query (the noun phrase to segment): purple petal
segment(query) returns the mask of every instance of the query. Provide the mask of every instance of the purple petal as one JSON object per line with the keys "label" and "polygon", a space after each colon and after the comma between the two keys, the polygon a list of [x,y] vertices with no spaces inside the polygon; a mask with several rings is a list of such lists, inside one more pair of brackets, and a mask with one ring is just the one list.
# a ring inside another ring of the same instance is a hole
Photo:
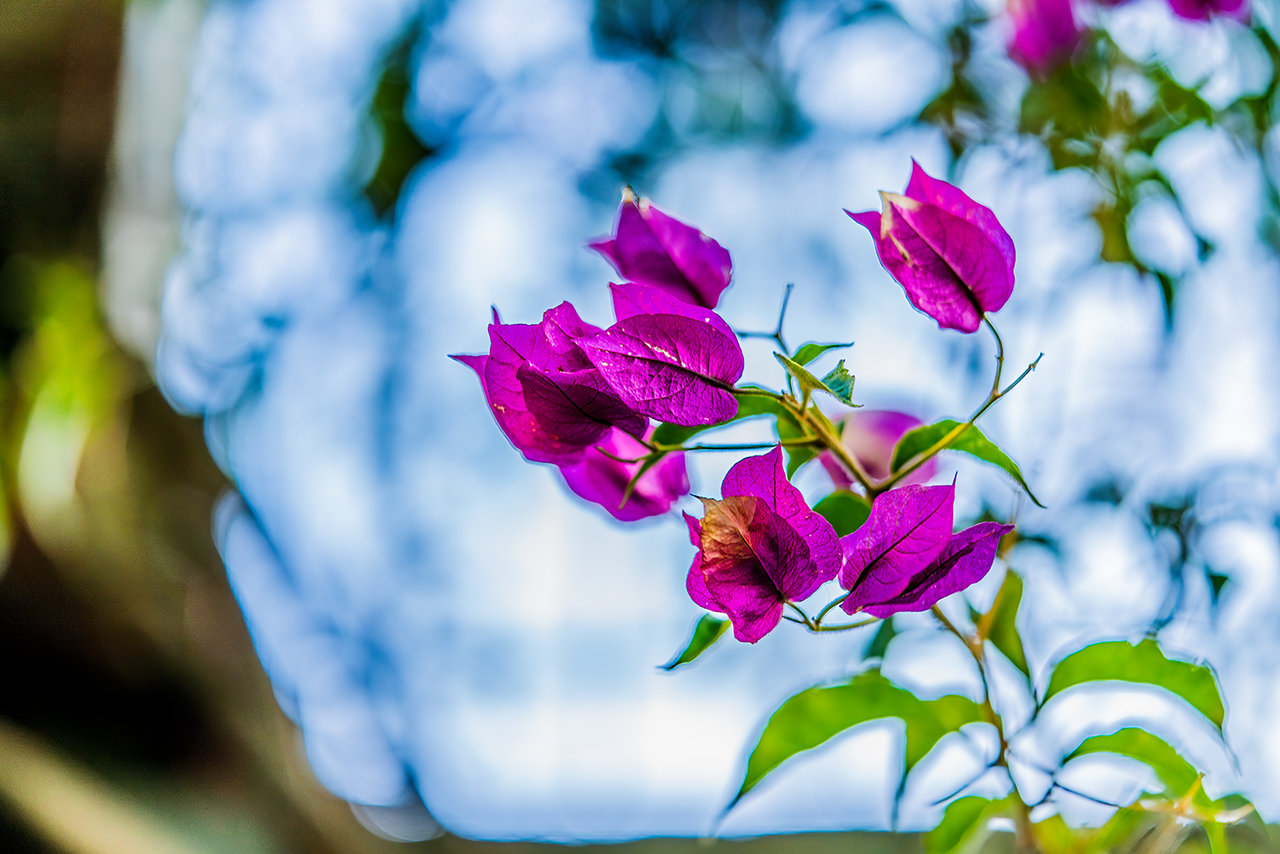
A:
{"label": "purple petal", "polygon": [[580,319],[574,307],[566,301],[544,313],[543,320],[538,326],[542,336],[530,356],[531,363],[545,370],[572,371],[590,367],[590,363],[578,344],[579,340],[599,333],[601,329]]}
{"label": "purple petal", "polygon": [[590,368],[571,372],[549,373],[526,363],[517,369],[516,376],[522,388],[526,408],[547,436],[553,436],[566,443],[587,446],[594,445],[607,435],[614,424],[635,436],[643,436],[648,420],[622,403],[597,370]]}
{"label": "purple petal", "polygon": [[618,428],[614,428],[606,437],[586,452],[577,464],[560,467],[560,471],[571,490],[584,499],[599,504],[620,521],[632,521],[669,512],[675,500],[689,492],[689,482],[683,453],[669,454],[641,476],[624,504],[623,497],[627,486],[643,462],[623,463],[612,457],[640,460],[647,452],[645,446]]}
{"label": "purple petal", "polygon": [[1083,39],[1084,32],[1076,21],[1071,0],[1009,0],[1008,13],[1013,26],[1013,31],[1008,48],[1010,56],[1033,75],[1043,76],[1070,58]]}
{"label": "purple petal", "polygon": [[[862,466],[869,476],[878,480],[888,476],[894,448],[901,437],[911,430],[921,426],[922,422],[910,414],[888,410],[871,410],[861,409],[844,416],[841,437],[842,445]],[[854,483],[851,477],[831,452],[823,451],[818,458],[830,476],[836,489],[850,489]],[[932,459],[902,480],[903,484],[924,483],[933,477],[937,469],[937,461]]]}
{"label": "purple petal", "polygon": [[1249,0],[1169,0],[1169,6],[1175,14],[1185,19],[1192,20],[1207,21],[1218,15],[1234,18],[1242,22],[1248,22],[1250,15]]}
{"label": "purple petal", "polygon": [[842,560],[839,541],[831,524],[822,516],[809,508],[800,491],[786,478],[782,450],[779,446],[764,454],[743,458],[728,471],[722,483],[722,495],[751,496],[763,500],[804,542],[808,550],[807,560],[779,567],[776,573],[771,573],[785,597],[793,601],[802,601],[824,583],[835,577],[840,568]]}
{"label": "purple petal", "polygon": [[[905,192],[907,197],[938,207],[974,225],[994,244],[1004,260],[1008,278],[1008,290],[1013,290],[1013,271],[1016,254],[1012,239],[989,208],[974,201],[958,188],[951,184],[929,176],[913,158],[912,175]],[[997,308],[987,308],[993,312]]]}
{"label": "purple petal", "polygon": [[924,611],[942,599],[966,588],[985,577],[993,565],[1000,538],[1015,526],[991,522],[983,522],[953,535],[938,557],[899,594],[885,601],[864,607],[863,611],[871,616],[882,618],[903,611]]}
{"label": "purple petal", "polygon": [[909,585],[914,577],[934,560],[950,540],[953,517],[954,485],[938,486],[918,486],[912,485],[891,490],[876,497],[868,520],[862,527],[840,540],[846,562],[839,573],[841,586],[852,591],[840,606],[851,615],[868,604],[883,602],[899,594]]}
{"label": "purple petal", "polygon": [[699,606],[712,611],[723,613],[723,609],[710,596],[702,571],[701,542],[702,533],[700,520],[685,512],[682,514],[687,526],[690,536],[691,544],[698,549],[687,577],[686,588],[692,600]]}
{"label": "purple petal", "polygon": [[731,260],[728,251],[697,229],[661,212],[646,200],[637,201],[628,189],[623,197],[613,238],[588,244],[611,262],[622,276],[637,283],[658,287],[684,302],[713,309],[731,278]]}
{"label": "purple petal", "polygon": [[[716,423],[734,417],[739,405],[729,391],[744,372],[743,354],[735,336],[723,321],[710,311],[683,304],[656,289],[637,285],[614,285],[615,304],[622,316],[612,327],[580,342],[588,357],[625,405],[643,415],[686,426]],[[651,306],[652,311],[643,311],[640,306]]]}

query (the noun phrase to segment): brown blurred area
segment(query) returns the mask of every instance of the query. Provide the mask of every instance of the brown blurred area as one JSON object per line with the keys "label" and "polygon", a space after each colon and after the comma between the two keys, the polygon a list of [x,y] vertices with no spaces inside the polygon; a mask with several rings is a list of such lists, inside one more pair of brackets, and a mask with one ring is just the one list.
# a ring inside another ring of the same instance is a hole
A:
{"label": "brown blurred area", "polygon": [[[165,168],[147,184],[137,162],[139,127],[120,128],[121,116],[164,109],[159,127],[180,126],[181,98],[158,104],[145,98],[121,109],[122,52],[131,12],[143,17],[169,3],[151,0],[1,0],[0,5],[0,851],[147,854],[151,852],[227,852],[530,851],[543,845],[474,843],[450,837],[409,845],[385,841],[361,826],[347,805],[320,788],[307,769],[297,733],[278,709],[210,540],[211,507],[227,484],[205,451],[200,422],[175,414],[157,390],[148,372],[148,330],[155,327],[163,265],[177,238],[177,214]],[[851,835],[830,835],[722,844],[736,852],[850,850]],[[867,853],[919,847],[915,838],[862,837],[853,846]],[[648,841],[621,847],[638,851],[693,851],[701,842]],[[120,322],[101,296],[113,287],[133,301]],[[198,23],[199,2],[181,4]]]}

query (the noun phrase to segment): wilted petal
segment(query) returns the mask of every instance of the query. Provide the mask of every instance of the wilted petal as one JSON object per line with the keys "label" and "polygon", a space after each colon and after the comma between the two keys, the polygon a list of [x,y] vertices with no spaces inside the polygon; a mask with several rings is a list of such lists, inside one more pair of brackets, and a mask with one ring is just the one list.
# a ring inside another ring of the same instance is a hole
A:
{"label": "wilted petal", "polygon": [[645,199],[637,199],[628,187],[623,197],[613,238],[588,244],[609,260],[622,276],[636,283],[658,287],[684,302],[713,309],[730,281],[732,267],[729,252],[697,229],[661,212]]}
{"label": "wilted petal", "polygon": [[[904,434],[922,425],[921,421],[910,414],[888,410],[873,410],[859,409],[845,416],[841,433],[841,443],[871,477],[880,480],[888,476],[894,448]],[[837,489],[850,489],[854,483],[851,477],[831,452],[823,451],[818,457]],[[902,480],[903,484],[924,483],[933,477],[937,469],[937,460],[931,459]]]}
{"label": "wilted petal", "polygon": [[897,612],[926,610],[944,598],[968,587],[985,577],[993,565],[1000,538],[1015,526],[992,522],[983,522],[953,535],[938,557],[924,570],[911,580],[910,585],[900,593],[885,601],[862,608],[863,612],[881,619]]}
{"label": "wilted petal", "polygon": [[1076,20],[1071,0],[1009,0],[1007,10],[1013,29],[1008,48],[1010,56],[1033,75],[1043,76],[1070,58],[1083,39],[1083,31]]}
{"label": "wilted petal", "polygon": [[854,613],[869,604],[887,601],[900,593],[909,586],[913,578],[934,560],[950,540],[953,518],[954,486],[920,486],[912,485],[891,490],[876,497],[868,521],[856,531],[840,540],[846,562],[840,572],[840,585],[852,592],[840,605],[848,613]]}
{"label": "wilted petal", "polygon": [[741,348],[731,330],[715,313],[683,303],[654,288],[631,284],[612,286],[621,319],[603,332],[579,342],[590,359],[624,404],[643,415],[685,426],[719,423],[737,414],[738,403],[729,391],[742,374],[744,363]]}
{"label": "wilted petal", "polygon": [[[616,427],[604,439],[586,451],[580,461],[572,465],[561,466],[560,471],[571,490],[584,499],[599,504],[620,521],[632,521],[669,512],[675,500],[690,491],[684,453],[669,454],[639,477],[624,505],[623,498],[627,486],[641,466],[647,450],[644,445]],[[638,460],[633,463],[624,463],[614,458]]]}
{"label": "wilted petal", "polygon": [[686,582],[686,588],[692,600],[699,606],[712,611],[723,613],[723,609],[711,597],[706,585],[702,570],[701,542],[702,532],[700,520],[685,512],[682,514],[689,532],[691,544],[697,548]]}

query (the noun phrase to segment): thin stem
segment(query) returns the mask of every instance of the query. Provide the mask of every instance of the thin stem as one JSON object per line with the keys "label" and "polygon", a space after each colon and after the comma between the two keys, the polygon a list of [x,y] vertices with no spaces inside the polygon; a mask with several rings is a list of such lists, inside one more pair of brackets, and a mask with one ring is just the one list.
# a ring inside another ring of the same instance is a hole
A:
{"label": "thin stem", "polygon": [[703,443],[691,445],[655,445],[655,452],[670,453],[686,451],[733,451],[766,450],[771,449],[780,444],[786,447],[814,446],[820,444],[815,437],[799,437],[778,440],[774,442],[762,443],[731,443],[727,444]]}
{"label": "thin stem", "polygon": [[852,591],[842,591],[842,593],[830,602],[825,605],[818,613],[814,619],[815,623],[820,625],[824,616],[832,609],[847,599],[851,595]]}
{"label": "thin stem", "polygon": [[796,614],[800,617],[803,624],[812,631],[816,629],[816,628],[813,622],[803,610],[797,605],[789,600],[786,600],[785,604],[797,613]]}
{"label": "thin stem", "polygon": [[816,632],[838,632],[861,628],[879,622],[880,618],[868,618],[868,619],[849,624],[823,625],[816,623],[810,630]]}
{"label": "thin stem", "polygon": [[783,338],[783,325],[789,301],[794,287],[794,283],[788,283],[785,288],[776,326],[772,332],[747,331],[736,331],[738,338],[761,338],[775,341],[785,355],[790,357],[791,353]]}
{"label": "thin stem", "polygon": [[991,321],[984,317],[984,321],[994,336],[997,348],[995,373],[990,391],[987,396],[966,422],[957,425],[932,445],[912,458],[910,462],[870,489],[867,495],[871,498],[887,490],[925,464],[939,452],[946,449],[970,427],[998,400],[1007,394],[1037,367],[1044,354],[1042,353],[1017,377],[1002,389],[999,385],[1001,378],[1004,359],[1004,350],[1002,340]]}

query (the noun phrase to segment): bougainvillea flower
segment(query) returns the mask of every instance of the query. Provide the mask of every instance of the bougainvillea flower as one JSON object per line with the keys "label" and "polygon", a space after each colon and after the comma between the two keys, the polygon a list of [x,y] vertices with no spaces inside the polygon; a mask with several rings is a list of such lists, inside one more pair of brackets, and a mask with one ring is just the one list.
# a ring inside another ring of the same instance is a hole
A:
{"label": "bougainvillea flower", "polygon": [[617,322],[601,333],[578,340],[587,357],[624,404],[642,415],[685,426],[719,423],[733,417],[739,407],[730,390],[745,369],[742,351],[735,334],[714,312],[681,301],[654,287],[634,284],[612,285]]}
{"label": "bougainvillea flower", "polygon": [[868,520],[857,530],[839,540],[845,557],[838,582],[851,593],[840,605],[850,615],[868,606],[891,600],[909,588],[914,580],[938,557],[951,538],[953,519],[954,484],[942,486],[909,485],[890,490],[875,497]]}
{"label": "bougainvillea flower", "polygon": [[1168,0],[1171,10],[1180,17],[1191,20],[1207,21],[1216,16],[1223,16],[1246,22],[1250,16],[1249,0]]}
{"label": "bougainvillea flower", "polygon": [[[894,448],[904,434],[922,425],[921,421],[910,414],[888,410],[870,410],[860,409],[844,417],[841,435],[842,445],[861,465],[866,473],[876,480],[888,477]],[[830,451],[823,451],[819,457],[837,489],[851,489],[853,482],[850,475]],[[937,469],[936,459],[931,459],[902,480],[903,484],[924,483],[934,476]]]}
{"label": "bougainvillea flower", "polygon": [[923,570],[912,577],[908,585],[896,595],[862,608],[863,612],[881,619],[897,612],[926,610],[945,597],[962,590],[982,579],[992,568],[1000,538],[1006,533],[1013,530],[1013,526],[991,522],[984,522],[954,534],[936,558]]}
{"label": "bougainvillea flower", "polygon": [[710,309],[716,306],[720,296],[730,283],[732,265],[728,251],[699,230],[661,212],[646,199],[638,199],[628,187],[624,192],[613,237],[588,244],[610,261],[622,277],[631,281],[660,288],[680,300]]}
{"label": "bougainvillea flower", "polygon": [[452,357],[476,371],[494,417],[507,438],[529,461],[571,465],[581,459],[585,451],[606,437],[614,426],[636,436],[643,435],[648,420],[624,404],[589,360],[579,344],[583,337],[598,334],[600,329],[580,320],[572,305],[566,302],[546,312],[540,324],[502,324],[495,311],[494,322],[489,326],[490,352],[486,355]]}
{"label": "bougainvillea flower", "polygon": [[808,507],[799,491],[786,478],[780,446],[762,455],[744,458],[732,467],[722,483],[722,499],[702,499],[705,511],[702,521],[685,514],[693,544],[699,548],[687,577],[687,590],[697,605],[729,616],[736,639],[753,644],[779,624],[786,601],[801,602],[838,573],[841,559],[838,539],[830,523]]}
{"label": "bougainvillea flower", "polygon": [[902,287],[912,305],[938,322],[939,327],[969,332],[977,331],[985,312],[995,312],[1006,303],[1013,289],[1015,253],[1012,240],[989,209],[977,203],[953,185],[928,176],[914,161],[912,176],[904,195],[882,192],[883,212],[845,212],[872,234],[881,263]]}
{"label": "bougainvillea flower", "polygon": [[623,499],[626,488],[642,464],[640,460],[648,453],[644,445],[618,428],[614,428],[598,443],[586,451],[577,463],[561,466],[560,471],[571,490],[584,499],[600,505],[619,521],[633,521],[668,512],[676,500],[689,492],[690,484],[683,452],[667,455],[640,477],[624,504]]}
{"label": "bougainvillea flower", "polygon": [[1008,48],[1011,57],[1033,75],[1043,76],[1070,58],[1082,41],[1084,32],[1077,22],[1071,0],[1008,0],[1007,9],[1013,29]]}

